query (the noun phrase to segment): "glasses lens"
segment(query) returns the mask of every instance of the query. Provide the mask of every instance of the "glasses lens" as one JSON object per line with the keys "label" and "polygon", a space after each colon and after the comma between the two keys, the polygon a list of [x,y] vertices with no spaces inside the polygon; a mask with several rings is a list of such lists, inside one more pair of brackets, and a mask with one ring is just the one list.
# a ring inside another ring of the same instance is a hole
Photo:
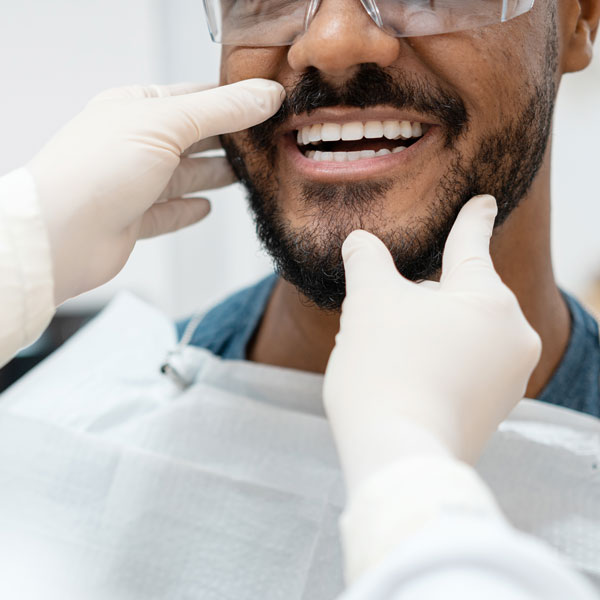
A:
{"label": "glasses lens", "polygon": [[304,30],[304,24],[307,5],[307,0],[204,0],[210,30],[213,40],[222,44],[256,46],[287,45],[292,43]]}
{"label": "glasses lens", "polygon": [[399,37],[432,35],[472,29],[499,23],[509,20],[528,11],[533,7],[533,0],[380,0],[376,3],[384,30],[394,36]]}
{"label": "glasses lens", "polygon": [[[361,0],[367,12],[388,34],[398,37],[434,35],[477,28],[503,22],[523,14],[532,8],[535,0]],[[204,0],[212,40],[222,44],[248,46],[291,45],[304,30],[307,11],[310,0]]]}

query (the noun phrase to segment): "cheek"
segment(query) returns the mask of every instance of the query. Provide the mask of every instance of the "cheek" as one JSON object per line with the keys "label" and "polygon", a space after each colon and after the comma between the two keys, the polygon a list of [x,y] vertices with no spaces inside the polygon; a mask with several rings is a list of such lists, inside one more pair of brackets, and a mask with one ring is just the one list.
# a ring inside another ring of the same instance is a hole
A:
{"label": "cheek", "polygon": [[501,125],[517,106],[522,106],[524,98],[528,97],[533,85],[540,81],[543,73],[546,50],[546,40],[539,32],[544,30],[544,26],[537,23],[538,18],[526,19],[521,18],[506,23],[475,30],[425,38],[413,38],[412,45],[425,65],[441,82],[455,91],[465,103],[474,127],[484,119],[486,128]]}
{"label": "cheek", "polygon": [[224,46],[221,57],[220,84],[224,85],[251,78],[263,78],[277,80],[283,62],[285,62],[287,48],[283,47],[263,48],[233,47]]}

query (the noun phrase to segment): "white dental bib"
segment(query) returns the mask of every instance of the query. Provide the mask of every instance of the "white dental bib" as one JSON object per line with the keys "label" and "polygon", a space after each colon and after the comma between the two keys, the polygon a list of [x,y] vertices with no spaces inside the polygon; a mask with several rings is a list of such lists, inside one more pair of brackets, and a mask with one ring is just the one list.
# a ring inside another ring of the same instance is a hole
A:
{"label": "white dental bib", "polygon": [[[138,600],[165,599],[332,599],[343,589],[337,520],[344,504],[343,483],[335,449],[321,405],[321,376],[241,361],[222,361],[203,349],[185,348],[184,361],[195,375],[194,384],[183,392],[158,370],[175,341],[174,326],[164,315],[129,295],[123,295],[79,334],[0,398],[0,597],[30,598]],[[596,419],[533,401],[523,401],[490,442],[479,467],[512,524],[551,543],[585,573],[600,578],[600,422]]]}

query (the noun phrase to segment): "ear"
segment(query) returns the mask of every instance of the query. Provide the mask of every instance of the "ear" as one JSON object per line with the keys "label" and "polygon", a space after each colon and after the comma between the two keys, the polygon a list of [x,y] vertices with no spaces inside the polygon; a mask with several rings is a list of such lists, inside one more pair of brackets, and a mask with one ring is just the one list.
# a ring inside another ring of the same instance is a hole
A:
{"label": "ear", "polygon": [[563,72],[576,72],[584,69],[590,64],[593,54],[593,44],[598,30],[600,18],[600,0],[572,0],[566,9],[567,35],[563,61]]}

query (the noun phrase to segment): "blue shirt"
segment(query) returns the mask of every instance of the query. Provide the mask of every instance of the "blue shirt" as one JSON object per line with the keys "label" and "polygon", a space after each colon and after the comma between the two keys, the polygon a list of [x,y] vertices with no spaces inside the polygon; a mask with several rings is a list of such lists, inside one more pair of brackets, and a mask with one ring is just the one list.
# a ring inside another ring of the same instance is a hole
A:
{"label": "blue shirt", "polygon": [[[575,298],[562,292],[571,315],[571,335],[565,354],[550,380],[537,398],[543,401],[600,417],[600,346],[598,326],[596,321]],[[209,311],[195,329],[189,344],[204,348],[225,359],[245,360],[247,346],[259,324],[277,279],[277,275],[271,275],[252,286],[237,292]],[[189,320],[178,323],[178,332],[181,339]]]}

